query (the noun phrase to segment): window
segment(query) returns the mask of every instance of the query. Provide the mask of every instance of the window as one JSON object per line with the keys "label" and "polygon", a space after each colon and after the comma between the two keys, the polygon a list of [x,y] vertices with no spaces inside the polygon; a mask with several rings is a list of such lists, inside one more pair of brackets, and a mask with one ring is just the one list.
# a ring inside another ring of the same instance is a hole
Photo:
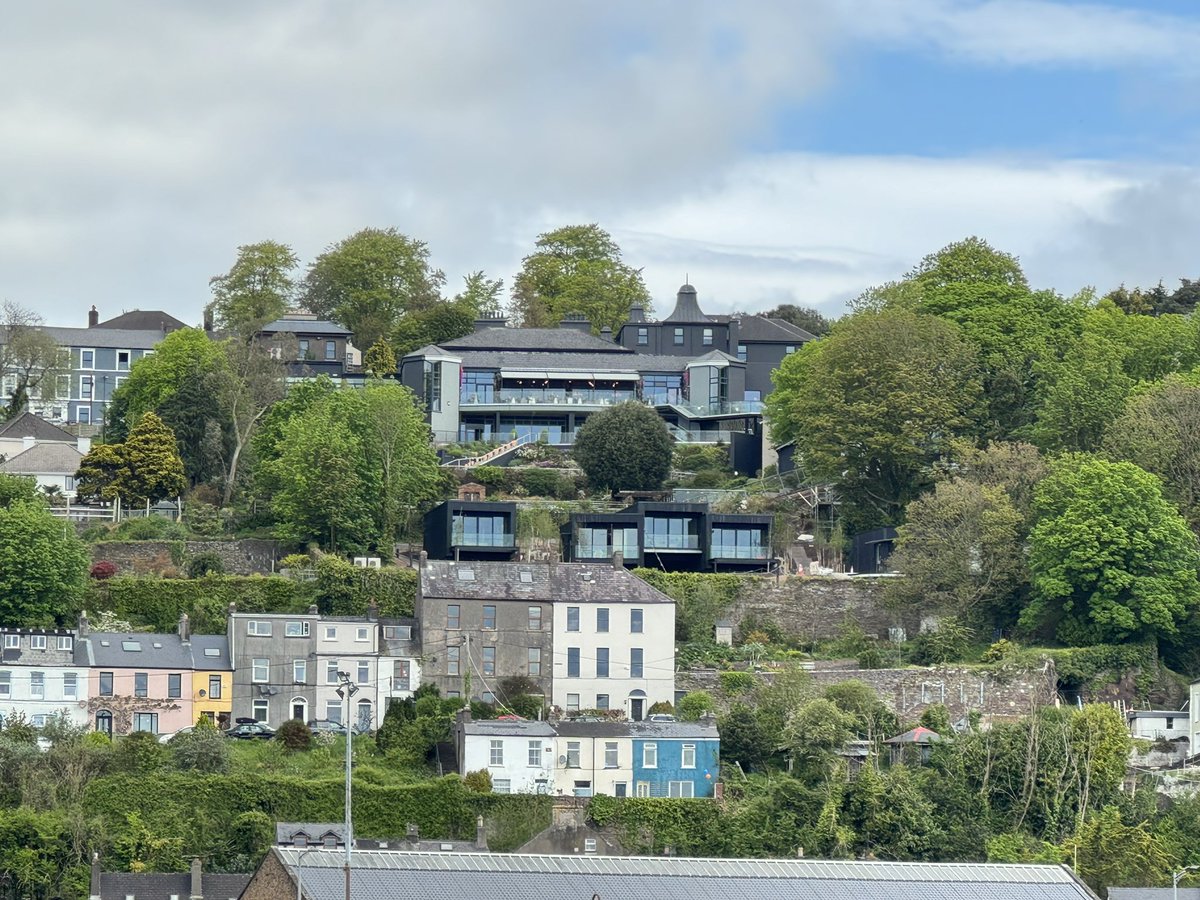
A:
{"label": "window", "polygon": [[789,345],[785,347],[785,354],[789,355],[794,353],[797,348],[793,345]]}
{"label": "window", "polygon": [[369,630],[369,626],[357,626],[356,631],[355,642],[366,642],[370,640]]}
{"label": "window", "polygon": [[495,694],[489,691],[483,691],[481,697],[483,703],[491,705],[495,704]]}
{"label": "window", "polygon": [[117,367],[118,371],[128,371],[130,368],[131,356],[131,352],[127,350],[118,350],[116,354]]}
{"label": "window", "polygon": [[95,719],[95,730],[111,737],[113,729],[112,722],[112,713],[106,710],[101,710],[97,712]]}
{"label": "window", "polygon": [[63,699],[68,700],[75,700],[78,696],[78,674],[70,671],[63,674]]}
{"label": "window", "polygon": [[483,675],[488,676],[495,675],[496,663],[496,647],[482,647],[482,659]]}
{"label": "window", "polygon": [[528,607],[528,630],[533,631],[540,631],[542,627],[542,608],[535,606]]}
{"label": "window", "polygon": [[301,339],[298,343],[298,351],[297,358],[301,360],[306,360],[310,358],[310,342],[306,339]]}
{"label": "window", "polygon": [[630,633],[643,633],[643,610],[634,608],[630,612]]}
{"label": "window", "polygon": [[168,699],[179,699],[182,695],[182,675],[177,673],[168,674]]}
{"label": "window", "polygon": [[91,411],[89,407],[80,405],[82,406],[77,407],[77,420],[79,424],[90,424],[91,418]]}
{"label": "window", "polygon": [[461,607],[457,604],[449,604],[447,607],[447,616],[446,629],[459,629],[461,626]]}
{"label": "window", "polygon": [[682,745],[682,757],[681,768],[696,768],[696,744],[686,743]]}
{"label": "window", "polygon": [[567,696],[567,711],[578,711],[580,707],[580,695],[577,693],[569,693]]}
{"label": "window", "polygon": [[410,664],[409,660],[393,660],[393,671],[392,690],[411,690],[410,675]]}
{"label": "window", "polygon": [[566,764],[568,768],[579,768],[581,764],[581,742],[577,741],[569,741],[567,745],[567,762]]}
{"label": "window", "polygon": [[447,675],[460,675],[460,648],[450,646],[447,650]]}
{"label": "window", "polygon": [[134,693],[136,697],[144,698],[148,696],[148,673],[135,673],[134,678]]}
{"label": "window", "polygon": [[267,722],[269,713],[269,701],[265,699],[257,699],[253,701],[253,717],[256,722]]}
{"label": "window", "polygon": [[1170,717],[1166,717],[1166,729],[1170,730],[1174,728],[1174,718]]}
{"label": "window", "polygon": [[431,412],[439,412],[441,408],[441,366],[439,362],[425,361],[423,367],[423,394],[427,410]]}
{"label": "window", "polygon": [[252,682],[257,683],[265,683],[269,682],[269,659],[265,658],[254,658],[252,661]]}
{"label": "window", "polygon": [[748,355],[747,346],[738,343],[736,355],[739,361],[746,362],[748,359]]}
{"label": "window", "polygon": [[109,697],[113,696],[113,672],[101,672],[99,675],[99,692],[100,696],[105,696]]}
{"label": "window", "polygon": [[604,768],[618,768],[618,743],[614,741],[605,742],[604,757]]}
{"label": "window", "polygon": [[713,343],[713,328],[704,328],[702,331],[702,344],[705,346],[711,346]]}
{"label": "window", "polygon": [[460,396],[464,403],[494,403],[496,386],[496,371],[477,371],[462,371],[461,376],[461,387]]}
{"label": "window", "polygon": [[272,623],[268,621],[263,621],[251,620],[247,622],[247,634],[254,636],[272,636]]}
{"label": "window", "polygon": [[596,611],[596,631],[599,633],[607,633],[609,630],[609,608],[598,608]]}
{"label": "window", "polygon": [[632,648],[630,662],[630,678],[644,678],[644,652],[642,648]]}
{"label": "window", "polygon": [[541,740],[529,740],[527,746],[527,764],[531,767],[540,767],[542,760],[542,749]]}
{"label": "window", "polygon": [[489,765],[496,766],[500,766],[504,764],[503,741],[499,739],[492,739],[490,742],[490,752]]}
{"label": "window", "polygon": [[324,641],[335,641],[337,638],[337,630],[336,626],[326,626],[324,630]]}
{"label": "window", "polygon": [[762,395],[760,390],[744,390],[744,399],[747,404],[755,403],[756,404],[761,403]]}
{"label": "window", "polygon": [[576,647],[567,648],[567,677],[576,678],[580,676],[580,648]]}
{"label": "window", "polygon": [[20,636],[16,634],[6,634],[5,636],[4,645],[5,649],[19,649],[20,645]]}
{"label": "window", "polygon": [[47,645],[47,640],[45,635],[30,635],[30,650],[45,650]]}
{"label": "window", "polygon": [[384,639],[392,641],[408,641],[412,639],[412,626],[384,626]]}
{"label": "window", "polygon": [[605,647],[596,649],[596,678],[605,678],[609,677],[609,648]]}
{"label": "window", "polygon": [[40,728],[45,726],[48,718],[51,718],[44,714],[33,714],[30,719],[30,723],[33,727]]}
{"label": "window", "polygon": [[12,676],[11,672],[5,671],[0,671],[0,697],[10,697],[12,689]]}
{"label": "window", "polygon": [[610,696],[607,694],[597,694],[596,699],[596,710],[608,710],[610,707]]}
{"label": "window", "polygon": [[210,699],[221,699],[222,695],[222,679],[220,675],[209,675],[208,695]]}
{"label": "window", "polygon": [[331,340],[325,342],[325,361],[334,361],[336,358],[336,342]]}
{"label": "window", "polygon": [[567,614],[566,630],[569,632],[576,632],[580,631],[580,607],[567,607]]}
{"label": "window", "polygon": [[628,796],[627,790],[628,788],[628,784],[624,782],[614,783],[614,796],[618,798],[624,798]]}
{"label": "window", "polygon": [[372,722],[372,709],[370,700],[363,699],[358,701],[357,708],[357,730],[362,733],[367,733],[370,729]]}
{"label": "window", "polygon": [[61,651],[71,651],[73,648],[73,638],[70,636],[59,636],[57,640],[57,649]]}
{"label": "window", "polygon": [[307,660],[303,659],[293,659],[293,682],[297,684],[305,684],[307,681]]}
{"label": "window", "polygon": [[327,849],[333,849],[337,847],[337,838],[333,835],[329,835],[323,838],[323,846]]}
{"label": "window", "polygon": [[30,672],[30,697],[33,699],[43,699],[45,695],[45,673],[40,671]]}
{"label": "window", "polygon": [[326,664],[326,684],[338,684],[340,681],[339,672],[340,666],[338,660],[328,660]]}
{"label": "window", "polygon": [[511,794],[511,779],[493,779],[493,793],[500,794]]}
{"label": "window", "polygon": [[496,630],[496,607],[493,605],[484,605],[483,610],[482,629],[487,630]]}
{"label": "window", "polygon": [[684,345],[684,329],[681,327],[675,327],[673,333],[673,343],[676,345]]}
{"label": "window", "polygon": [[89,370],[95,368],[95,351],[92,349],[82,349],[80,352],[80,368]]}
{"label": "window", "polygon": [[135,712],[133,718],[133,732],[148,732],[154,734],[158,733],[158,713]]}
{"label": "window", "polygon": [[540,676],[541,656],[541,648],[529,648],[528,653],[528,674],[535,677]]}
{"label": "window", "polygon": [[643,768],[657,768],[657,744],[653,742],[648,742],[643,745]]}
{"label": "window", "polygon": [[285,627],[285,635],[288,637],[307,637],[310,633],[310,622],[306,621],[288,621]]}
{"label": "window", "polygon": [[342,723],[342,704],[340,700],[328,700],[326,703],[326,719],[332,722],[338,723]]}
{"label": "window", "polygon": [[81,376],[80,382],[81,386],[81,399],[86,400],[92,399],[93,395],[94,380],[92,376]]}
{"label": "window", "polygon": [[694,784],[690,781],[670,781],[668,785],[668,796],[672,798],[694,798]]}
{"label": "window", "polygon": [[648,345],[648,327],[637,327],[637,344],[640,346],[644,346]]}
{"label": "window", "polygon": [[369,662],[361,659],[357,664],[357,683],[361,685],[370,683],[370,669]]}

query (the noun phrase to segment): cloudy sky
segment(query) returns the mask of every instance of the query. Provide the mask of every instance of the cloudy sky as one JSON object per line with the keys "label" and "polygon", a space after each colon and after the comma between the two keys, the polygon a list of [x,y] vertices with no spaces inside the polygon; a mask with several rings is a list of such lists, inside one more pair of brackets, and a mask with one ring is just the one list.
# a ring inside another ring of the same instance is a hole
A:
{"label": "cloudy sky", "polygon": [[0,295],[37,310],[52,324],[82,324],[93,302],[105,317],[133,308],[160,308],[197,323],[211,276],[228,269],[238,245],[270,238],[291,244],[305,261],[362,226],[393,226],[426,242],[454,288],[474,268],[510,280],[538,233],[565,224],[596,221],[613,233],[665,312],[686,274],[711,312],[798,302],[836,313],[864,287],[893,278],[949,241],[974,233],[1020,256],[1034,285],[1064,291],[1200,277],[1200,8],[1193,0],[800,0],[565,3],[558,0],[489,2],[254,2],[223,0],[189,3],[28,0],[6,7],[0,51]]}

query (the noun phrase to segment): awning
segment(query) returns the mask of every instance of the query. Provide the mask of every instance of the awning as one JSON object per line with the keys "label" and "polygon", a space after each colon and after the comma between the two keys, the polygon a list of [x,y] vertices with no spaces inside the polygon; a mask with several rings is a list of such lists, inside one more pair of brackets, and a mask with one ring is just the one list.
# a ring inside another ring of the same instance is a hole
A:
{"label": "awning", "polygon": [[635,372],[621,372],[617,373],[584,371],[565,371],[501,370],[501,377],[506,379],[542,381],[638,381],[641,376]]}

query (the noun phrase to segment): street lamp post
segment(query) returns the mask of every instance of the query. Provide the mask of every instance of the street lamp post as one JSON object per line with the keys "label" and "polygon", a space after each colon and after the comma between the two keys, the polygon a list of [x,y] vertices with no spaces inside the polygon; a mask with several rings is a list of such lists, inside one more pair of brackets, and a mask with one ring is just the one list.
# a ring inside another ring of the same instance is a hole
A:
{"label": "street lamp post", "polygon": [[1173,883],[1173,900],[1178,900],[1178,888],[1180,880],[1190,872],[1195,870],[1200,869],[1200,865],[1190,865],[1183,868],[1173,873],[1172,879]]}
{"label": "street lamp post", "polygon": [[303,877],[303,862],[305,857],[310,853],[317,852],[320,848],[313,847],[303,851],[298,857],[297,870],[297,900],[303,900],[303,893],[302,889]]}
{"label": "street lamp post", "polygon": [[352,799],[352,736],[353,730],[350,719],[351,711],[351,699],[358,690],[347,672],[337,672],[340,684],[335,693],[345,702],[344,722],[346,730],[346,736],[344,834],[345,848],[344,878],[345,884],[345,900],[350,900],[350,877],[351,855],[353,842],[351,809]]}

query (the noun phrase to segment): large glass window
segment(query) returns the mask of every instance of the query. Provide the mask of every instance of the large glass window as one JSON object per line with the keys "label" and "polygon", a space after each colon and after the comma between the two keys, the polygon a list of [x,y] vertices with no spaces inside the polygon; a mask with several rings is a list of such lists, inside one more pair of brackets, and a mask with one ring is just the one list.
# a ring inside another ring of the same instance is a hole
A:
{"label": "large glass window", "polygon": [[133,731],[138,732],[148,732],[154,734],[158,733],[158,713],[136,712],[133,718]]}
{"label": "large glass window", "polygon": [[609,559],[616,552],[621,552],[625,560],[637,559],[638,551],[638,538],[636,526],[618,526],[592,525],[578,527],[575,555],[576,559]]}
{"label": "large glass window", "polygon": [[507,529],[507,516],[500,514],[461,513],[453,517],[453,542],[464,546],[485,547],[509,547],[513,545],[513,536],[511,531]]}
{"label": "large glass window", "polygon": [[679,403],[682,398],[682,377],[677,374],[648,374],[643,377],[642,386],[643,399],[653,404]]}
{"label": "large glass window", "polygon": [[647,516],[645,520],[645,545],[647,550],[697,550],[699,546],[698,519],[691,517],[679,517]]}
{"label": "large glass window", "polygon": [[464,404],[477,403],[495,403],[496,381],[496,373],[491,371],[463,371],[462,378],[461,399]]}
{"label": "large glass window", "polygon": [[767,558],[768,554],[765,529],[758,527],[736,527],[722,526],[713,528],[712,537],[711,557],[722,559],[762,560]]}

